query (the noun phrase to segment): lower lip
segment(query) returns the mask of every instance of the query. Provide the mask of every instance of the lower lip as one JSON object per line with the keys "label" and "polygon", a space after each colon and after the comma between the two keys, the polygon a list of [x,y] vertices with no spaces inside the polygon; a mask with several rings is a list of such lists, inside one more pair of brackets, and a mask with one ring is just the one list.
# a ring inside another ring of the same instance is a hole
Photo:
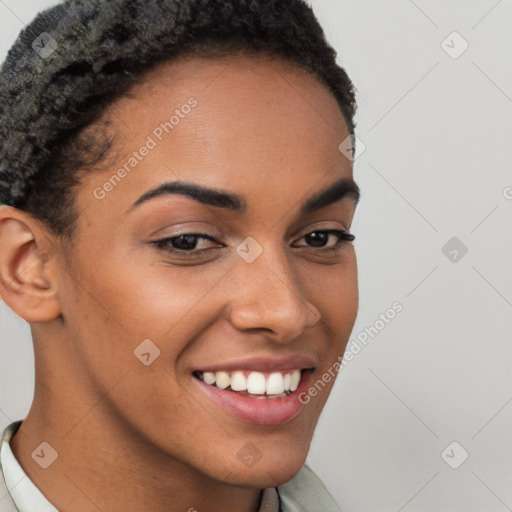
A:
{"label": "lower lip", "polygon": [[215,402],[232,415],[244,421],[259,425],[275,425],[283,423],[292,419],[300,413],[304,405],[300,400],[301,393],[306,392],[311,379],[312,372],[308,370],[303,373],[297,389],[286,397],[261,399],[248,397],[231,391],[221,389],[207,384],[193,376],[190,377],[200,388],[204,392]]}

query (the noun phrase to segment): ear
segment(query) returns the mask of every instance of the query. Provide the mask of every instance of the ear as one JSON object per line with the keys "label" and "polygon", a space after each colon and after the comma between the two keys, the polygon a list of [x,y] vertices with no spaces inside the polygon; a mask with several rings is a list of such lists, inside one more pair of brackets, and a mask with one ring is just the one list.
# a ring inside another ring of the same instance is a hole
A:
{"label": "ear", "polygon": [[57,299],[56,260],[57,244],[55,238],[35,219],[29,214],[11,206],[1,205],[0,210],[0,296],[13,311],[28,322],[47,322],[58,318],[60,314],[60,306]]}

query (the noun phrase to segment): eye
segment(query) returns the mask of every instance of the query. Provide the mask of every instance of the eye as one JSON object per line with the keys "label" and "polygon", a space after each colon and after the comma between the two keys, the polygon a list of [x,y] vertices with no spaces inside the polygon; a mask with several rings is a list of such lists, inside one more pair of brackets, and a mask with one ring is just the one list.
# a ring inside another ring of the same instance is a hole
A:
{"label": "eye", "polygon": [[[198,257],[210,254],[223,247],[217,240],[210,236],[202,233],[187,233],[154,241],[150,243],[159,249],[177,256],[181,258],[191,258]],[[299,239],[300,240],[304,239],[310,245],[305,247],[310,248],[317,253],[322,254],[338,252],[342,246],[355,240],[355,236],[345,231],[332,229],[334,230],[318,230],[310,232]],[[208,240],[217,244],[221,245],[221,247],[214,247],[197,249],[197,245],[200,240]],[[326,247],[331,237],[335,236],[334,245]]]}
{"label": "eye", "polygon": [[[343,230],[316,230],[304,235],[300,240],[304,239],[308,244],[312,244],[308,247],[314,248],[314,252],[323,253],[332,253],[340,250],[342,246],[355,240],[355,236]],[[328,247],[326,246],[333,234],[335,237],[335,244]]]}
{"label": "eye", "polygon": [[170,237],[152,242],[157,248],[179,256],[189,257],[193,257],[213,251],[216,248],[196,249],[199,240],[209,240],[213,242],[218,243],[214,238],[202,233],[189,233],[183,234],[174,237]]}

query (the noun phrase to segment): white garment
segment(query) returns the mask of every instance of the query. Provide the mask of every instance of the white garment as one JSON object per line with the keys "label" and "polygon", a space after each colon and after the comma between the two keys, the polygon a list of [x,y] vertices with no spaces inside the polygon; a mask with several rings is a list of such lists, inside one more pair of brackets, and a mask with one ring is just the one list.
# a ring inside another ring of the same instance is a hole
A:
{"label": "white garment", "polygon": [[14,455],[10,447],[8,440],[3,439],[0,448],[0,458],[6,484],[17,507],[20,512],[58,512],[56,508],[50,503],[24,472]]}

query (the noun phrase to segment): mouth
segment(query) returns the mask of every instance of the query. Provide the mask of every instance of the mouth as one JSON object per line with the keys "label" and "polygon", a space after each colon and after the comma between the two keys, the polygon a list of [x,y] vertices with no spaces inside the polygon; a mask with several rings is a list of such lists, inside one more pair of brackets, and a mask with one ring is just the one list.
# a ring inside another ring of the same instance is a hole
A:
{"label": "mouth", "polygon": [[245,370],[228,371],[204,372],[197,371],[192,374],[207,385],[223,390],[234,392],[247,397],[258,399],[272,399],[285,397],[297,390],[301,379],[303,371],[308,371],[308,369],[295,369],[291,370],[272,372],[264,372]]}
{"label": "mouth", "polygon": [[193,371],[192,376],[193,385],[200,390],[201,394],[205,395],[225,412],[243,421],[258,425],[275,425],[289,421],[297,416],[302,410],[305,404],[300,398],[302,394],[307,392],[315,367],[268,371],[259,371],[247,369],[224,369],[213,371]]}

